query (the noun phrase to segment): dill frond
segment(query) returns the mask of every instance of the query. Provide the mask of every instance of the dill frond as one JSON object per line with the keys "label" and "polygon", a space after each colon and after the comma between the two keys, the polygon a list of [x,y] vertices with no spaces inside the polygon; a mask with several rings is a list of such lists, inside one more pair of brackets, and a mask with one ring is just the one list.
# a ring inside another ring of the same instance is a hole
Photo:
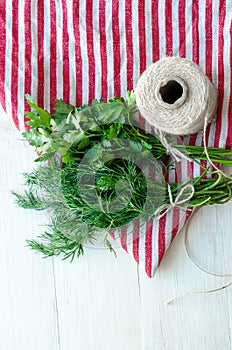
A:
{"label": "dill frond", "polygon": [[16,191],[11,191],[11,193],[15,198],[15,203],[20,207],[25,209],[44,210],[45,208],[44,202],[38,195],[34,190],[30,189],[29,190],[24,192],[24,195],[21,195],[15,192]]}

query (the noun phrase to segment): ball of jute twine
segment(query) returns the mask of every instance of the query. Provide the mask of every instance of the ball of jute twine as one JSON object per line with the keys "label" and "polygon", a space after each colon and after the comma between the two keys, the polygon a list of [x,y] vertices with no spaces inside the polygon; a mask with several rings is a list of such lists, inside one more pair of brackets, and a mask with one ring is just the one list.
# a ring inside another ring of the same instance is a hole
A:
{"label": "ball of jute twine", "polygon": [[195,133],[204,128],[205,119],[209,123],[215,115],[217,104],[217,93],[216,89],[209,80],[203,73],[198,65],[186,59],[178,57],[166,57],[150,65],[144,72],[139,79],[136,89],[136,102],[139,109],[144,118],[152,125],[159,130],[172,134],[179,135],[186,135]]}

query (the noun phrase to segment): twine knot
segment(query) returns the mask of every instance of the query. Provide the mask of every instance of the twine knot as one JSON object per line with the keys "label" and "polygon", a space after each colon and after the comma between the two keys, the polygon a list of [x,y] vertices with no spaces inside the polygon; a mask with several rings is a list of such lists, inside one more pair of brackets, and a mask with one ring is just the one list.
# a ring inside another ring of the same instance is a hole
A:
{"label": "twine knot", "polygon": [[[156,210],[154,215],[156,219],[160,219],[161,218],[168,213],[168,212],[176,207],[181,207],[182,204],[186,203],[193,197],[195,190],[194,191],[194,186],[190,184],[188,184],[181,188],[180,192],[178,194],[175,199],[175,201],[174,202],[170,184],[167,184],[168,190],[169,199],[170,203],[166,204],[164,204],[161,206]],[[182,199],[181,198],[186,191],[190,190],[190,191],[186,197]]]}
{"label": "twine knot", "polygon": [[158,136],[160,141],[164,146],[166,149],[166,153],[167,155],[171,155],[175,160],[176,162],[180,162],[183,158],[190,162],[193,162],[193,159],[192,159],[182,152],[173,146],[173,144],[168,141],[166,136],[165,136],[164,132],[156,128],[154,128],[155,132]]}

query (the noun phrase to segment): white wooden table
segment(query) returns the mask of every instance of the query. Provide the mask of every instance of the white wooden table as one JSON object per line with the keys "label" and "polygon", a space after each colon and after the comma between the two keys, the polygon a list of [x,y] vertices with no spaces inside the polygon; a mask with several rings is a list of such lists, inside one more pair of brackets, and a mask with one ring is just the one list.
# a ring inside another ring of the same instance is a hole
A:
{"label": "white wooden table", "polygon": [[[149,279],[145,274],[124,251],[117,249],[117,258],[105,250],[87,249],[84,256],[72,263],[58,259],[44,259],[25,247],[25,240],[33,238],[44,230],[39,224],[46,223],[47,219],[43,213],[22,210],[16,207],[10,194],[10,189],[22,190],[22,172],[33,170],[33,150],[22,138],[20,134],[1,111],[0,126],[0,282],[0,349],[5,350],[175,350],[232,350],[232,287],[216,293],[188,296],[178,299],[168,306],[164,303],[174,296],[190,291],[211,289],[228,283],[232,278],[209,276],[197,268],[188,258],[184,246],[184,230],[179,234],[165,257],[154,279]],[[193,219],[189,228],[189,238],[192,251],[201,263],[213,271],[232,272],[232,217],[231,213],[232,202],[222,206],[216,206],[200,210]]]}

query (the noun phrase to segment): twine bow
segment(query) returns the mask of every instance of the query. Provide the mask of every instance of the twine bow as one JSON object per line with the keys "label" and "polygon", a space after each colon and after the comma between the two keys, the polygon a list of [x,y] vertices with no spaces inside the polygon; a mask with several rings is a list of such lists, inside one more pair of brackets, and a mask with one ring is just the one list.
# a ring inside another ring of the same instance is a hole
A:
{"label": "twine bow", "polygon": [[[159,207],[155,212],[155,218],[159,219],[163,217],[165,215],[171,210],[175,207],[179,207],[183,204],[188,202],[193,196],[195,191],[194,190],[194,186],[190,184],[187,185],[182,188],[178,194],[175,199],[175,201],[173,201],[173,197],[170,184],[167,184],[170,203],[169,204],[165,204]],[[190,194],[189,192],[188,196],[183,199],[180,198],[187,189],[190,189]]]}

